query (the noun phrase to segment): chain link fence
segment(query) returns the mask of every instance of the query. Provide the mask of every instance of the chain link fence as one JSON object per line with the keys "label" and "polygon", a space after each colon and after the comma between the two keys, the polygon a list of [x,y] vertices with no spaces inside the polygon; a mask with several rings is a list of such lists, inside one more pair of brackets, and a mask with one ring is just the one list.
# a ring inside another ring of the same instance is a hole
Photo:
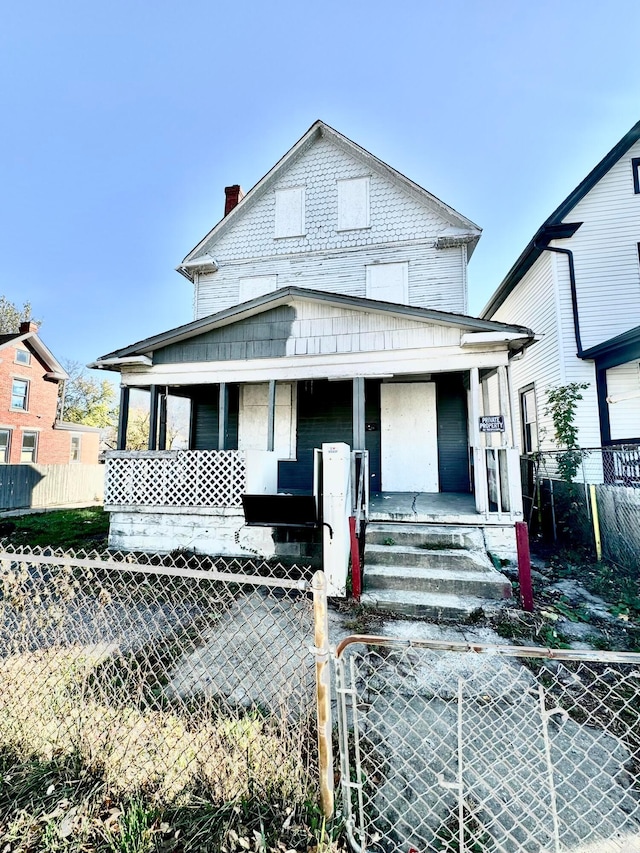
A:
{"label": "chain link fence", "polygon": [[640,654],[569,652],[435,642],[403,642],[380,637],[352,637],[337,646],[336,667],[340,729],[342,806],[352,849],[405,853],[410,850],[479,853],[557,851],[588,853],[640,850]]}
{"label": "chain link fence", "polygon": [[182,554],[156,556],[121,553],[65,553],[44,549],[13,551],[5,547],[0,555],[0,755],[12,754],[16,760],[48,761],[54,757],[79,759],[85,773],[97,773],[112,796],[140,791],[160,802],[184,801],[197,794],[219,805],[251,796],[303,803],[316,791],[313,602],[310,595],[309,570],[258,561],[218,559]]}
{"label": "chain link fence", "polygon": [[[599,536],[604,558],[625,568],[634,569],[640,565],[640,445],[622,445],[616,447],[544,452],[522,460],[523,487],[525,510],[531,530],[548,541],[559,541],[564,544],[579,545],[593,549]],[[563,474],[572,478],[571,483],[563,478]]]}

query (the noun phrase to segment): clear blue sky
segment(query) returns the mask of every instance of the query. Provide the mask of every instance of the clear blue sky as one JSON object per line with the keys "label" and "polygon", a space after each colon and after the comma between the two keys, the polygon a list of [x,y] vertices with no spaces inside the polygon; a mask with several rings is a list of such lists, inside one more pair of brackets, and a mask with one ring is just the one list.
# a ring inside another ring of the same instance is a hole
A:
{"label": "clear blue sky", "polygon": [[471,312],[477,314],[540,223],[640,116],[640,3],[636,0],[450,0],[446,3],[429,0],[327,0],[321,3],[281,1],[123,0],[95,3],[84,0],[33,0],[27,3],[3,3],[0,24],[0,226],[1,292],[16,302],[31,299],[35,314],[43,317],[42,337],[58,357],[88,362],[101,354],[192,319],[192,292],[189,284],[173,268],[222,215],[224,185],[238,182],[248,190],[319,117],[478,223],[485,231],[469,267]]}

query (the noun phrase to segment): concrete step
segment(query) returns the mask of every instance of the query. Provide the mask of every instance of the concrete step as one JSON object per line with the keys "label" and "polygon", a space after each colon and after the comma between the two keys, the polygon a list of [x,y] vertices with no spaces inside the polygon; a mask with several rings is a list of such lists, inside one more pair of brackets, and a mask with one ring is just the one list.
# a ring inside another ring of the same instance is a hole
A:
{"label": "concrete step", "polygon": [[361,603],[366,607],[382,611],[437,621],[456,621],[463,620],[476,610],[481,609],[488,613],[498,610],[500,606],[499,602],[476,597],[436,593],[407,592],[396,590],[375,590],[361,594]]}
{"label": "concrete step", "polygon": [[473,571],[458,571],[416,567],[372,566],[367,565],[364,577],[365,591],[373,595],[380,590],[394,590],[409,593],[434,593],[502,600],[511,596],[511,585],[507,578],[495,570]]}
{"label": "concrete step", "polygon": [[484,537],[480,528],[451,525],[443,525],[408,523],[368,523],[366,530],[366,544],[379,545],[386,544],[420,546],[431,549],[451,549],[484,550]]}
{"label": "concrete step", "polygon": [[493,568],[485,551],[470,551],[455,549],[442,549],[436,550],[415,546],[366,544],[365,549],[365,569],[374,565],[409,566],[456,571],[481,571]]}

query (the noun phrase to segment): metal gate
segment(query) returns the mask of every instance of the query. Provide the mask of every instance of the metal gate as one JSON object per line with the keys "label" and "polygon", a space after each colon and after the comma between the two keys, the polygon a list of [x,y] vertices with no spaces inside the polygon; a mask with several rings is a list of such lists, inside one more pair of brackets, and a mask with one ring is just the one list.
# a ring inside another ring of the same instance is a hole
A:
{"label": "metal gate", "polygon": [[342,809],[351,846],[355,851],[482,853],[490,851],[568,851],[586,853],[613,851],[640,851],[640,654],[549,650],[456,643],[399,641],[383,637],[350,637],[338,644],[335,657],[340,749]]}

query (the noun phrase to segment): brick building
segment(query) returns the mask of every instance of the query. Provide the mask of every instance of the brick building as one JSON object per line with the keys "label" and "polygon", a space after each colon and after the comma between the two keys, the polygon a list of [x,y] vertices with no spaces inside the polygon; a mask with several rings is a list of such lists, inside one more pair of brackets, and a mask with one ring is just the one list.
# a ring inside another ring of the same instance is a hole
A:
{"label": "brick building", "polygon": [[99,430],[91,427],[63,422],[57,419],[58,411],[59,387],[69,376],[37,334],[38,328],[34,322],[22,322],[18,333],[0,335],[0,464],[36,463],[40,464],[97,463],[99,447]]}

